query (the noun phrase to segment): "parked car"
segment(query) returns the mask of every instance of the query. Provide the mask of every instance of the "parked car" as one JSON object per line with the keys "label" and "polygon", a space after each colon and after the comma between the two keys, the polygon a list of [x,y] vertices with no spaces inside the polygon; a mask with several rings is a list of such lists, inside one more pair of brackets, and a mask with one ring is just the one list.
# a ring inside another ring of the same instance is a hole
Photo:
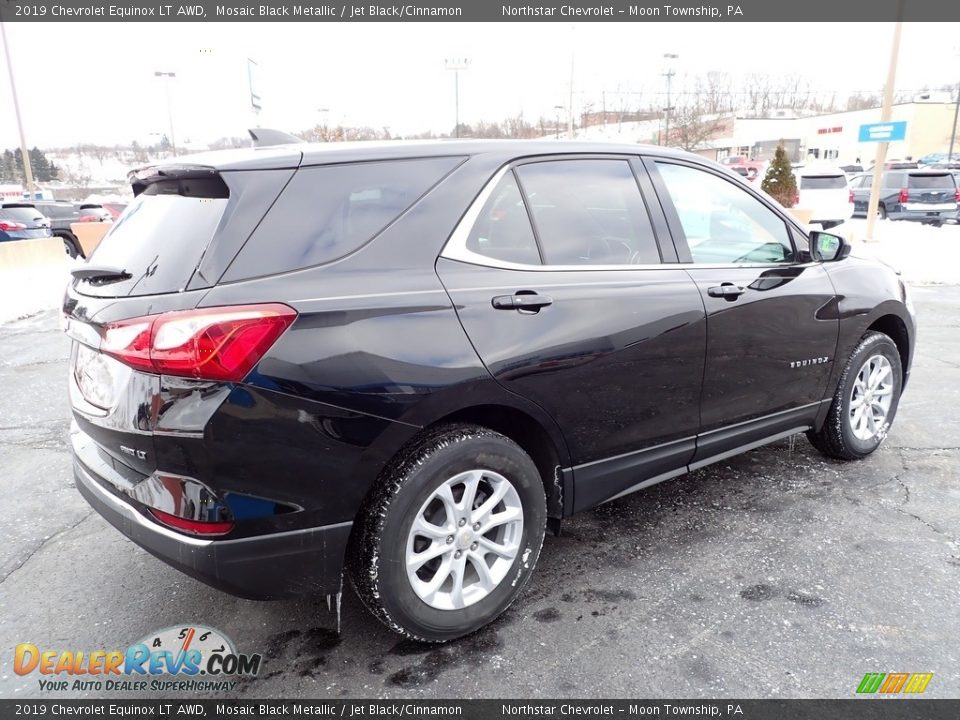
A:
{"label": "parked car", "polygon": [[0,208],[0,242],[5,241],[51,237],[50,220],[44,216],[31,205],[18,203],[4,203]]}
{"label": "parked car", "polygon": [[[881,218],[915,221],[937,226],[956,220],[960,201],[960,191],[955,177],[949,170],[916,170],[888,171],[883,173],[877,214]],[[851,183],[851,189],[855,214],[865,216],[867,213],[873,178],[872,174],[865,174]]]}
{"label": "parked car", "polygon": [[109,212],[114,221],[118,219],[127,206],[126,203],[107,201],[102,203],[103,208]]}
{"label": "parked car", "polygon": [[113,222],[112,214],[99,204],[87,203],[77,203],[65,201],[38,201],[31,201],[36,208],[50,218],[53,234],[63,239],[66,253],[74,258],[85,256],[80,242],[71,228],[72,224],[80,222]]}
{"label": "parked car", "polygon": [[846,221],[853,215],[853,202],[847,178],[842,169],[823,165],[807,165],[794,170],[798,191],[796,207],[812,211],[811,222],[821,224],[824,229],[829,229]]}
{"label": "parked car", "polygon": [[740,163],[727,165],[728,169],[732,170],[749,181],[753,182],[762,177],[765,171],[766,163],[755,161],[745,161]]}
{"label": "parked car", "polygon": [[915,321],[907,289],[888,265],[853,257],[843,237],[807,231],[771,199],[714,162],[665,147],[524,141],[458,142],[281,146],[186,156],[132,174],[135,200],[67,288],[62,312],[72,347],[68,384],[73,413],[70,442],[78,490],[109,522],[148,551],[197,579],[245,597],[272,598],[309,592],[337,594],[345,571],[365,605],[392,630],[420,640],[445,641],[474,631],[504,612],[532,577],[547,527],[558,532],[562,518],[800,431],[828,456],[851,461],[873,453],[889,432],[914,356]]}

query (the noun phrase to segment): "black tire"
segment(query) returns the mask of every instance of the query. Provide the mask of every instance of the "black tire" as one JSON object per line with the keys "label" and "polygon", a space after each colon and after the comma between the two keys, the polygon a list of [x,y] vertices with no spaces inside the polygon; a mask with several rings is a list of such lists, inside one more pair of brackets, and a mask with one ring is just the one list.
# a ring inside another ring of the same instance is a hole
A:
{"label": "black tire", "polygon": [[[819,431],[808,431],[807,436],[812,445],[827,456],[843,460],[854,460],[863,458],[875,451],[883,441],[895,418],[902,388],[902,364],[896,344],[886,334],[868,331],[857,345],[844,367],[825,422]],[[877,355],[883,355],[891,365],[892,398],[885,422],[875,436],[866,440],[857,437],[854,433],[850,416],[853,386],[859,373],[868,361]]]}
{"label": "black tire", "polygon": [[887,218],[887,211],[884,205],[880,204],[878,207],[877,215],[878,219],[883,220]]}
{"label": "black tire", "polygon": [[63,241],[65,252],[70,258],[75,259],[78,257],[82,257],[82,253],[80,252],[78,244],[72,236],[61,235],[59,236]]}
{"label": "black tire", "polygon": [[[364,504],[355,523],[347,565],[348,577],[364,605],[389,628],[411,639],[427,642],[444,642],[472,633],[492,621],[507,609],[529,581],[539,556],[545,532],[546,504],[543,485],[539,472],[530,457],[512,440],[491,430],[473,425],[457,424],[438,427],[427,432],[394,460],[384,473]],[[519,548],[505,577],[483,599],[458,609],[438,609],[426,603],[414,590],[406,574],[405,559],[407,539],[415,517],[436,489],[449,479],[471,469],[490,470],[507,478],[516,490],[522,506],[523,524]]]}

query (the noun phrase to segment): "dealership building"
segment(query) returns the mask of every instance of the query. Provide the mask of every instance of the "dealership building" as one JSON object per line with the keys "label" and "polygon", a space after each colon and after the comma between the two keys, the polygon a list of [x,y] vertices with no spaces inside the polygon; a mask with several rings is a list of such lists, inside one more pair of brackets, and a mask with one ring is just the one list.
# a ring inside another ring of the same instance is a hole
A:
{"label": "dealership building", "polygon": [[[881,108],[873,108],[803,117],[791,110],[775,110],[772,117],[760,118],[734,117],[727,120],[713,138],[703,142],[698,154],[717,160],[730,156],[747,156],[757,160],[769,160],[781,139],[790,152],[793,161],[814,159],[835,161],[839,164],[852,164],[859,158],[864,165],[872,164],[877,143],[861,143],[859,139],[861,125],[881,122]],[[912,102],[893,105],[891,121],[906,121],[905,139],[889,143],[887,158],[916,159],[931,153],[948,152],[956,105],[948,99],[923,96]],[[960,156],[960,138],[954,151]]]}

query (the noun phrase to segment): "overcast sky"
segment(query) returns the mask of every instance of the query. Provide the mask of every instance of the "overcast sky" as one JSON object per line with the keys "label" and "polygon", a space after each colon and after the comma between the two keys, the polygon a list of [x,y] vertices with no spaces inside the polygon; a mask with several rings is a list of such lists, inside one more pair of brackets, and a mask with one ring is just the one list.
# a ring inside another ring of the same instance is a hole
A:
{"label": "overcast sky", "polygon": [[[176,136],[179,141],[207,142],[225,135],[243,135],[254,120],[248,104],[247,57],[259,62],[263,101],[260,125],[298,131],[324,120],[332,124],[388,126],[394,134],[450,130],[454,116],[453,73],[444,70],[444,57],[470,57],[471,67],[460,75],[461,121],[496,120],[522,112],[528,120],[555,115],[554,105],[567,104],[571,54],[574,50],[574,113],[588,100],[599,106],[603,89],[612,105],[616,92],[663,92],[663,53],[677,53],[675,89],[687,79],[716,69],[740,76],[752,72],[800,74],[815,88],[844,94],[854,90],[880,91],[884,82],[893,27],[892,23],[782,25],[699,23],[419,23],[263,23],[180,24],[168,23],[10,23],[6,24],[28,144],[47,147],[89,142],[109,144],[149,140],[151,133],[167,133],[168,121],[163,82],[152,75],[156,69],[178,73],[170,87]],[[904,28],[896,89],[905,91],[960,82],[959,24],[907,24]],[[18,144],[5,66],[0,81],[0,148]]]}

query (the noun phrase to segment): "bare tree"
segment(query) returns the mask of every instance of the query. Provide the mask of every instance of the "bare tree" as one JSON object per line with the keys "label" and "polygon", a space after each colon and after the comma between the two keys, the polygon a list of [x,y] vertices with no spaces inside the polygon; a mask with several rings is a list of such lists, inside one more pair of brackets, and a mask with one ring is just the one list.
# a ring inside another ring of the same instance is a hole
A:
{"label": "bare tree", "polygon": [[707,140],[718,136],[726,127],[727,121],[724,116],[714,113],[707,112],[705,104],[698,98],[697,102],[679,107],[675,111],[671,119],[670,136],[667,140],[667,144],[689,151],[703,149]]}

